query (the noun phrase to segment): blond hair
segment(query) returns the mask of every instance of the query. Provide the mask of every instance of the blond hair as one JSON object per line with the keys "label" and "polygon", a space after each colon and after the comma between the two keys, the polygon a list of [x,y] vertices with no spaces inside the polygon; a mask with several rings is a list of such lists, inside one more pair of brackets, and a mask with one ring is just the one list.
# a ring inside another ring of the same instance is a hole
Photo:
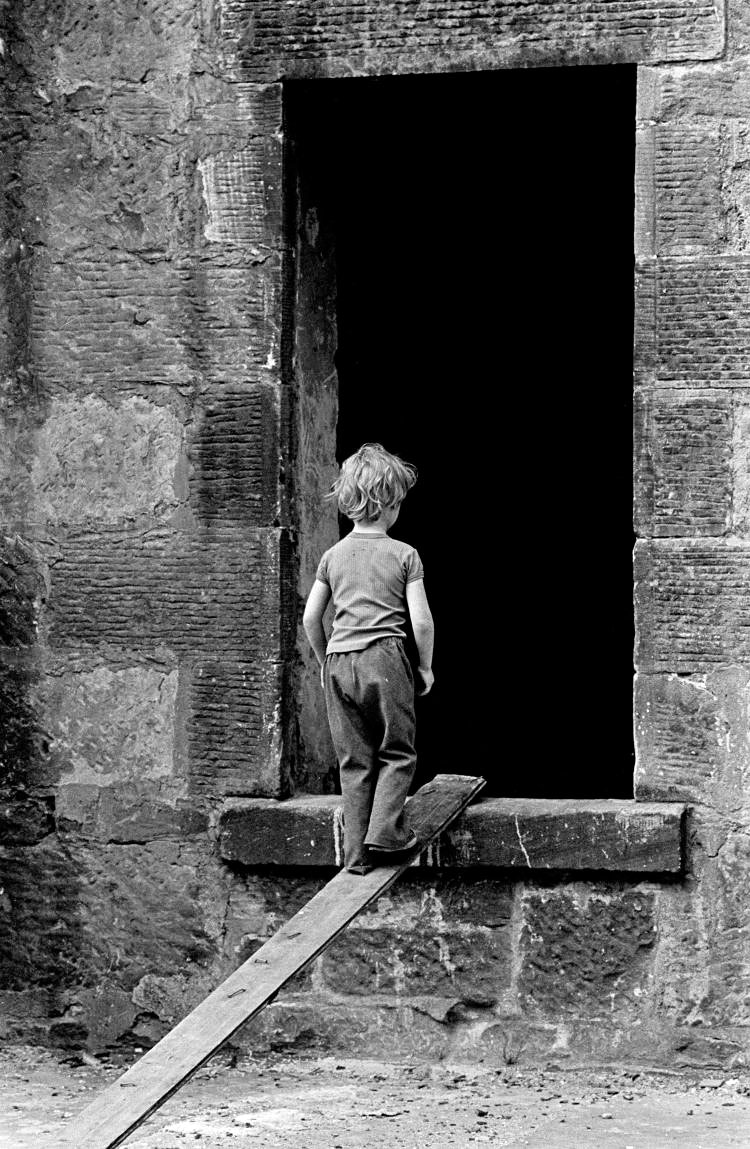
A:
{"label": "blond hair", "polygon": [[370,522],[378,519],[384,510],[393,508],[399,504],[416,481],[417,472],[415,467],[387,451],[379,443],[365,443],[358,451],[343,462],[339,477],[333,485],[329,497],[337,499],[339,510],[353,522]]}

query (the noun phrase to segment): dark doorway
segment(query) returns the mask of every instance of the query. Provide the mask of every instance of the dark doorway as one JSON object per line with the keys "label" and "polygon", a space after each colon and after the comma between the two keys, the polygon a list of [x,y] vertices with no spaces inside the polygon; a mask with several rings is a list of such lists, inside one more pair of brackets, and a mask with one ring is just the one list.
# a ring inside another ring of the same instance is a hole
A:
{"label": "dark doorway", "polygon": [[288,85],[289,125],[335,260],[337,297],[338,461],[367,441],[378,441],[417,465],[420,475],[393,533],[416,545],[425,563],[427,591],[436,621],[435,689],[419,706],[420,782],[435,772],[483,773],[498,796],[632,797],[631,411],[635,68],[622,66],[313,82]]}

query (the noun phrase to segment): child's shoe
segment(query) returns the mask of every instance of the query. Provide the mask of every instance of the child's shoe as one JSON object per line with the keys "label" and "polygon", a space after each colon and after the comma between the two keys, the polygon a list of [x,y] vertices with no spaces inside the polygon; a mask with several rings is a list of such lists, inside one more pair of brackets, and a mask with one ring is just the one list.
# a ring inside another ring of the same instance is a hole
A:
{"label": "child's shoe", "polygon": [[406,855],[411,852],[418,843],[418,837],[414,831],[410,829],[408,839],[404,845],[396,848],[383,847],[376,844],[367,844],[370,856],[380,864],[387,864],[390,862],[398,862]]}

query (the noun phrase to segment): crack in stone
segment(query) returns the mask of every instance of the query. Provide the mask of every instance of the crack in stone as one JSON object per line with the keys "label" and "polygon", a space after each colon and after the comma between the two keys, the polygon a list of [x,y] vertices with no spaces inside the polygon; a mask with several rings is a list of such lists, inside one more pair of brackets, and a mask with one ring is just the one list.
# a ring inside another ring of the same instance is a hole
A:
{"label": "crack in stone", "polygon": [[519,844],[527,865],[530,870],[532,868],[530,858],[524,844],[520,830],[519,819],[517,814],[514,816],[517,835]]}

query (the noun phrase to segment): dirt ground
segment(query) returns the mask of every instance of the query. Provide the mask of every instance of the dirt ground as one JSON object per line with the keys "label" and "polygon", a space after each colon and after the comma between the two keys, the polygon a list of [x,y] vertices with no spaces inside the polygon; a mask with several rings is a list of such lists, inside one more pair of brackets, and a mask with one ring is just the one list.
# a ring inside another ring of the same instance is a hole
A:
{"label": "dirt ground", "polygon": [[[544,1149],[660,1149],[667,1146],[695,1149],[750,1148],[750,1078],[715,1074],[654,1072],[642,1068],[580,1069],[535,1069],[512,1066],[497,1070],[482,1066],[362,1061],[282,1056],[239,1060],[221,1053],[125,1143],[135,1149],[239,1149],[244,1146],[256,1149],[424,1149],[488,1144],[513,1149],[540,1147]],[[122,1057],[104,1062],[85,1055],[68,1055],[8,1046],[0,1054],[0,1149],[55,1149],[70,1118],[128,1066]]]}

